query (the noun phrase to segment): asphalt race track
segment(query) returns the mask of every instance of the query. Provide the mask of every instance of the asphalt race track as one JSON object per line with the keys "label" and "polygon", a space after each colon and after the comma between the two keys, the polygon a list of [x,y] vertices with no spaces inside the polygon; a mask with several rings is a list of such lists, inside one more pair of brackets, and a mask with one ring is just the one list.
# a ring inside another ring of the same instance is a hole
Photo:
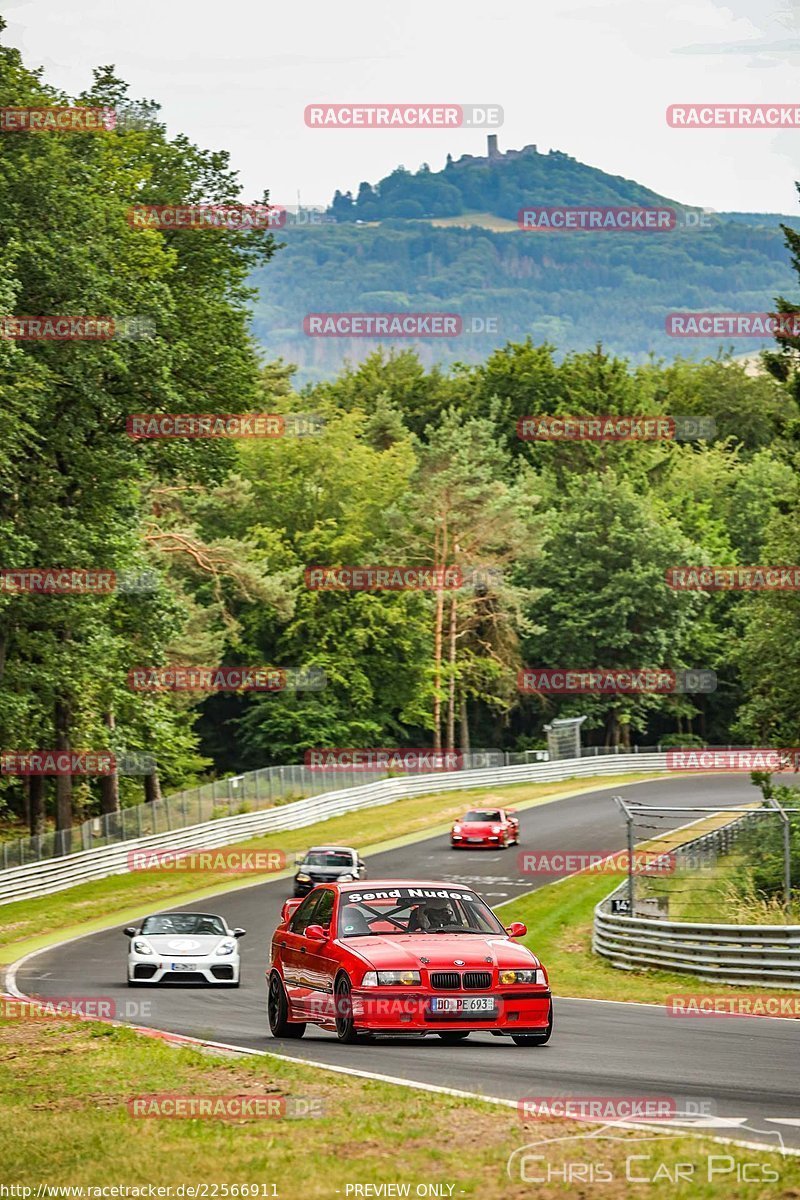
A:
{"label": "asphalt race track", "polygon": [[[717,1114],[710,1131],[729,1137],[800,1147],[800,1022],[765,1018],[672,1018],[661,1007],[564,998],[555,1000],[555,1034],[547,1047],[530,1049],[487,1034],[473,1035],[461,1045],[444,1045],[438,1038],[381,1040],[340,1047],[334,1036],[309,1027],[302,1041],[277,1041],[268,1035],[264,973],[268,961],[270,937],[290,888],[286,879],[256,885],[189,908],[220,912],[230,925],[248,929],[242,945],[243,981],[239,991],[190,986],[130,990],[124,985],[127,941],[119,927],[40,954],[20,967],[15,984],[27,996],[113,996],[120,1014],[129,1013],[134,1023],[329,1064],[514,1100],[527,1096],[672,1096],[683,1111],[699,1104]],[[441,836],[369,857],[369,880],[405,877],[450,880],[471,884],[494,905],[553,879],[519,875],[516,848],[494,851],[451,851],[448,838]],[[522,850],[613,850],[624,844],[624,825],[612,797],[620,788],[609,788],[520,811]],[[753,801],[758,795],[746,776],[722,775],[652,781],[624,787],[625,799],[654,804],[726,806]],[[145,1016],[135,1011],[146,1001]],[[558,978],[551,981],[558,998]]]}

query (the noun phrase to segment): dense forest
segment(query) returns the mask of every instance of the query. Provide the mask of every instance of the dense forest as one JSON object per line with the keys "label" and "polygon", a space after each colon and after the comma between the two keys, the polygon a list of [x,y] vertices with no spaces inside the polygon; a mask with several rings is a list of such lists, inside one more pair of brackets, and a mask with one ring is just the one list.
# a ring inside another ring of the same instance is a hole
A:
{"label": "dense forest", "polygon": [[[113,810],[217,774],[300,760],[309,747],[432,746],[527,748],[543,745],[543,725],[557,715],[586,714],[586,740],[599,745],[742,741],[791,746],[799,742],[798,594],[675,591],[665,576],[675,564],[800,563],[798,342],[781,342],[757,375],[726,358],[632,364],[601,344],[574,353],[558,341],[512,340],[475,363],[427,366],[411,349],[379,350],[330,379],[296,388],[292,366],[265,360],[250,330],[253,271],[272,276],[284,255],[271,234],[132,229],[125,214],[133,203],[233,203],[239,192],[227,156],[166,135],[156,104],[134,103],[109,67],[75,103],[110,106],[130,119],[105,132],[6,137],[0,179],[0,287],[7,314],[103,313],[142,320],[146,336],[98,341],[0,341],[0,565],[5,571],[48,567],[110,571],[148,584],[99,594],[36,594],[0,589],[0,743],[4,751],[49,747],[148,752],[159,769],[146,777],[2,777],[0,791],[5,831]],[[558,696],[519,693],[518,671],[524,667],[713,669],[719,682],[713,693]],[[523,415],[642,414],[712,418],[715,432],[705,441],[535,442],[516,434]],[[129,671],[172,664],[319,669],[328,686],[216,693],[131,690]],[[133,438],[127,420],[142,413],[301,413],[279,438]],[[458,564],[465,586],[448,590],[319,591],[306,585],[307,566]],[[0,50],[0,104],[67,104],[8,47]],[[798,235],[786,229],[766,256],[785,280],[800,269]],[[390,255],[423,232],[379,229]],[[744,287],[753,288],[747,256],[731,250]],[[321,276],[315,308],[328,303]]]}

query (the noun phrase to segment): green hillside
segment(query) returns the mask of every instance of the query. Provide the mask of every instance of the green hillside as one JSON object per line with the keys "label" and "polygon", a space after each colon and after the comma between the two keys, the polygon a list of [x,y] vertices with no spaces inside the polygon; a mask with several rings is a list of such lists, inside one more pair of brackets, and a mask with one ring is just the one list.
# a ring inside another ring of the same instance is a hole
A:
{"label": "green hillside", "polygon": [[[792,292],[792,276],[780,224],[799,220],[774,214],[704,213],[556,151],[544,155],[530,148],[497,157],[450,162],[441,172],[396,170],[373,186],[362,182],[356,194],[337,192],[323,224],[287,227],[284,247],[268,269],[253,277],[259,292],[253,331],[268,352],[299,364],[301,382],[328,377],[347,359],[360,361],[376,342],[365,339],[306,336],[302,319],[310,312],[444,312],[460,314],[466,327],[459,337],[422,339],[413,343],[424,363],[476,362],[504,342],[529,336],[556,344],[561,353],[602,343],[612,352],[640,361],[648,355],[701,357],[716,352],[719,344],[709,339],[676,340],[665,332],[665,317],[672,311],[770,311],[775,295]],[[653,232],[520,230],[516,219],[521,207],[560,205],[670,207],[676,212],[676,228]],[[738,355],[759,350],[760,342],[744,338],[724,343]]]}

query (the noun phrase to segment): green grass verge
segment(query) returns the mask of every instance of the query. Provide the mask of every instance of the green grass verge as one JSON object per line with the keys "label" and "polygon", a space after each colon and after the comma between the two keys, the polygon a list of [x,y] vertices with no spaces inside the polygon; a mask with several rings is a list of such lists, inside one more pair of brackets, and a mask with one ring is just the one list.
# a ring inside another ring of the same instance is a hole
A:
{"label": "green grass verge", "polygon": [[[221,871],[160,871],[138,871],[86,883],[49,895],[0,906],[0,964],[8,964],[27,953],[62,939],[135,919],[165,905],[187,903],[274,878],[276,873],[235,875]],[[484,789],[434,794],[398,801],[388,805],[347,813],[302,829],[272,833],[235,844],[248,849],[280,849],[291,863],[295,854],[315,843],[353,844],[366,854],[447,832],[453,819],[474,803],[496,798],[497,803],[525,809],[562,796],[649,779],[651,774],[629,774],[616,776],[602,776],[549,783],[513,785],[502,789]]]}
{"label": "green grass verge", "polygon": [[[347,1195],[347,1185],[409,1184],[412,1197],[418,1184],[445,1185],[438,1195],[504,1200],[600,1194],[604,1196],[639,1195],[656,1200],[677,1194],[705,1200],[725,1196],[770,1200],[799,1193],[800,1160],[683,1135],[642,1142],[642,1133],[613,1130],[614,1140],[584,1139],[535,1148],[546,1157],[535,1169],[563,1170],[564,1158],[588,1171],[600,1161],[615,1182],[588,1188],[557,1179],[547,1185],[508,1179],[505,1167],[511,1152],[531,1142],[593,1133],[598,1127],[553,1119],[521,1122],[514,1109],[327,1072],[276,1057],[211,1056],[192,1048],[176,1048],[124,1029],[77,1021],[26,1021],[0,1020],[0,1176],[7,1185],[106,1188],[158,1186],[262,1184],[261,1195],[290,1200],[330,1200]],[[281,1117],[244,1119],[135,1117],[127,1103],[138,1096],[167,1093],[184,1097],[259,1096],[311,1103],[322,1114],[313,1118]],[[734,1163],[755,1163],[753,1170],[774,1172],[771,1182],[737,1184]],[[679,1163],[694,1165],[694,1182],[676,1188],[672,1179]],[[635,1175],[657,1180],[640,1184],[626,1183],[626,1159],[636,1154]],[[725,1175],[707,1183],[708,1163],[716,1158],[717,1170],[730,1157]],[[510,1049],[508,1054],[529,1054],[532,1064],[548,1052]]]}
{"label": "green grass verge", "polygon": [[[712,992],[716,994],[741,995],[743,990],[764,991],[760,988],[745,989],[701,979],[692,975],[653,970],[624,970],[615,967],[591,950],[594,907],[624,879],[622,875],[579,874],[498,906],[496,911],[502,922],[523,921],[530,931],[523,940],[546,964],[554,994],[563,996],[663,1004],[670,992]],[[770,994],[797,996],[796,992],[770,988]]]}

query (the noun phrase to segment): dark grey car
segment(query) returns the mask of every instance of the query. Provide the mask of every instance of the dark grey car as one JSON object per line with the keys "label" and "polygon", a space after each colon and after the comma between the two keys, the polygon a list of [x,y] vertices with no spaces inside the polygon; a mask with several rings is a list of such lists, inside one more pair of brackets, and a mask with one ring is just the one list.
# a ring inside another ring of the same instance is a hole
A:
{"label": "dark grey car", "polygon": [[353,880],[357,881],[366,878],[366,868],[357,851],[351,847],[331,846],[317,846],[309,849],[297,867],[294,879],[294,893],[296,897],[303,896],[319,883]]}

